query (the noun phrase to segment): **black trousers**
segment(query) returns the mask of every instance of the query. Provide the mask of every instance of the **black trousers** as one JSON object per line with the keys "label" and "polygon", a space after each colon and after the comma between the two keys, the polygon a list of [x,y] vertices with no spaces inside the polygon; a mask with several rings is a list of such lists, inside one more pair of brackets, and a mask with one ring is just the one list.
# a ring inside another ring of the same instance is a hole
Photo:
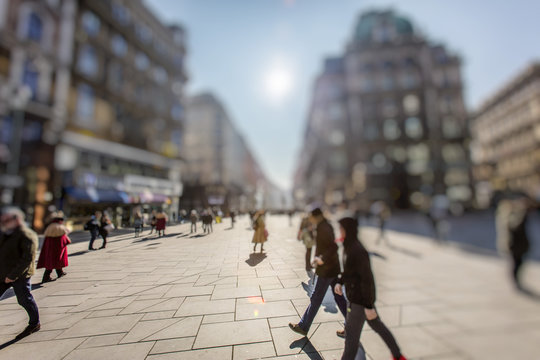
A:
{"label": "black trousers", "polygon": [[311,270],[312,266],[311,265],[311,258],[312,248],[306,248],[305,263],[306,270]]}
{"label": "black trousers", "polygon": [[33,326],[39,324],[39,314],[37,305],[31,293],[31,287],[30,278],[26,278],[22,277],[13,282],[8,284],[2,281],[0,284],[0,297],[11,287],[13,287],[18,303],[25,309],[29,317],[29,325]]}

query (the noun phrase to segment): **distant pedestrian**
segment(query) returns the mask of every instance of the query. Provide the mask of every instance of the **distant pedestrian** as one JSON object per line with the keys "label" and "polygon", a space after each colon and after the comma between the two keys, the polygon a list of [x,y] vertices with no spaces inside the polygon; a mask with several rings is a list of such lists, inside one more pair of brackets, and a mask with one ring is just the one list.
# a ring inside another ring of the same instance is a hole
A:
{"label": "distant pedestrian", "polygon": [[[333,289],[338,280],[337,277],[340,272],[340,267],[338,253],[338,247],[335,241],[334,230],[328,221],[324,217],[321,209],[317,208],[311,212],[310,220],[316,228],[316,246],[315,257],[313,262],[316,267],[316,271],[317,278],[314,290],[311,296],[309,305],[298,324],[289,323],[289,327],[294,331],[305,336],[308,332],[319,309],[329,287]],[[333,292],[335,301],[344,318],[346,315],[346,309],[347,305],[344,296]]]}
{"label": "distant pedestrian", "polygon": [[64,213],[60,211],[52,214],[52,221],[45,231],[44,236],[45,236],[37,264],[37,269],[44,268],[46,269],[43,274],[42,283],[45,283],[56,280],[51,278],[52,269],[56,270],[57,277],[58,279],[66,275],[63,268],[68,266],[68,256],[67,245],[71,243],[71,241],[68,235],[69,231],[64,225]]}
{"label": "distant pedestrian", "polygon": [[29,317],[29,322],[27,327],[20,333],[15,338],[20,339],[40,330],[39,311],[36,303],[31,293],[31,287],[30,278],[35,272],[35,267],[34,263],[38,244],[38,237],[36,233],[28,228],[24,223],[24,215],[22,211],[16,208],[4,208],[0,217],[0,297],[12,286],[17,299],[18,304],[24,308]]}
{"label": "distant pedestrian", "polygon": [[313,229],[313,226],[309,220],[309,216],[306,216],[302,219],[298,233],[297,239],[302,241],[306,248],[305,261],[305,267],[306,271],[311,271],[313,267],[311,264],[311,260],[312,248],[315,244],[315,237]]}
{"label": "distant pedestrian", "polygon": [[143,225],[144,221],[143,222],[143,217],[140,211],[136,211],[134,215],[134,219],[133,224],[135,233],[135,237],[139,237],[143,229]]}
{"label": "distant pedestrian", "polygon": [[231,221],[231,228],[234,228],[235,219],[236,215],[235,211],[231,211],[230,213]]}
{"label": "distant pedestrian", "polygon": [[292,219],[295,212],[293,209],[289,210],[288,212],[289,226],[292,226]]}
{"label": "distant pedestrian", "polygon": [[99,221],[99,233],[103,240],[102,246],[98,249],[102,249],[106,248],[107,240],[107,238],[110,233],[114,228],[114,226],[106,213],[99,213],[100,216]]}
{"label": "distant pedestrian", "polygon": [[156,227],[157,220],[156,215],[156,211],[154,210],[152,210],[150,218],[150,222],[151,230],[149,234],[152,234],[154,231]]}
{"label": "distant pedestrian", "polygon": [[168,218],[166,214],[161,209],[156,215],[156,230],[158,234],[158,236],[164,236],[165,234],[166,224],[168,220]]}
{"label": "distant pedestrian", "polygon": [[254,243],[253,253],[254,251],[255,253],[257,244],[261,244],[260,250],[261,254],[263,251],[263,247],[264,243],[268,240],[268,232],[265,224],[264,217],[265,213],[264,210],[260,210],[254,214],[254,219],[253,224],[253,228],[255,232],[252,239],[252,243]]}
{"label": "distant pedestrian", "polygon": [[191,224],[190,233],[197,232],[197,224],[198,218],[197,211],[193,209],[191,212],[190,216],[190,220]]}
{"label": "distant pedestrian", "polygon": [[204,233],[208,233],[213,232],[213,229],[212,225],[213,221],[213,216],[209,209],[203,213],[202,217],[203,229]]}
{"label": "distant pedestrian", "polygon": [[450,229],[448,219],[450,203],[446,195],[441,194],[433,196],[431,203],[428,214],[428,218],[430,219],[433,229],[436,241],[441,242],[445,240]]}
{"label": "distant pedestrian", "polygon": [[379,317],[375,308],[376,290],[368,252],[358,238],[358,222],[352,218],[344,218],[339,221],[341,235],[343,239],[344,253],[344,270],[338,282],[334,287],[334,292],[338,295],[343,295],[342,287],[344,283],[348,302],[345,325],[345,348],[341,360],[348,360],[359,359],[366,360],[365,352],[360,342],[360,335],[366,318],[369,325],[381,338],[390,350],[394,360],[406,360],[401,351],[393,335]]}
{"label": "distant pedestrian", "polygon": [[530,206],[529,199],[522,197],[521,198],[508,200],[500,200],[496,214],[497,243],[499,251],[504,254],[508,254],[512,262],[512,278],[517,289],[522,290],[520,275],[524,259],[530,248],[530,243],[527,228]]}
{"label": "distant pedestrian", "polygon": [[386,224],[391,215],[390,207],[383,201],[377,201],[372,204],[370,210],[371,214],[376,218],[379,229],[379,236],[377,240],[377,245],[384,239],[388,244],[388,240],[385,233],[386,228]]}
{"label": "distant pedestrian", "polygon": [[95,240],[99,235],[99,228],[100,226],[98,220],[98,216],[102,216],[100,212],[96,212],[95,215],[92,215],[90,220],[84,225],[84,230],[86,230],[90,232],[91,240],[90,238],[89,246],[89,250],[96,250],[93,248],[93,244]]}

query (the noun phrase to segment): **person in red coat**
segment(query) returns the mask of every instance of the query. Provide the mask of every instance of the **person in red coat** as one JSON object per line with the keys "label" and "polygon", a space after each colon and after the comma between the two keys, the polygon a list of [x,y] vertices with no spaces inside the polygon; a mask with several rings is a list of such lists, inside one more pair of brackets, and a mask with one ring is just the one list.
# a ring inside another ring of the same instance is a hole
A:
{"label": "person in red coat", "polygon": [[45,239],[38,259],[37,268],[44,268],[46,269],[43,276],[42,283],[54,281],[51,277],[52,270],[55,269],[57,274],[57,279],[67,274],[63,270],[63,268],[68,266],[68,258],[67,245],[72,242],[68,236],[69,231],[63,223],[64,221],[64,216],[62,212],[52,213],[52,221],[45,231]]}
{"label": "person in red coat", "polygon": [[156,216],[156,229],[158,233],[158,236],[166,235],[165,234],[166,223],[168,219],[166,214],[161,210],[160,210]]}

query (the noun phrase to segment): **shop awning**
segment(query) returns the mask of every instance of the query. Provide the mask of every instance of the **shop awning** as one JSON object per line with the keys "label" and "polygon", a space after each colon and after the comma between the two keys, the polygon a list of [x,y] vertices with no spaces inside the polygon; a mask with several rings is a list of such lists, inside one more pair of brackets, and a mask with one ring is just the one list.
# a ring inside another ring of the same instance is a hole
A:
{"label": "shop awning", "polygon": [[66,187],[65,190],[67,195],[73,199],[81,201],[87,201],[95,203],[130,203],[130,197],[125,192],[114,190],[110,190],[90,188]]}

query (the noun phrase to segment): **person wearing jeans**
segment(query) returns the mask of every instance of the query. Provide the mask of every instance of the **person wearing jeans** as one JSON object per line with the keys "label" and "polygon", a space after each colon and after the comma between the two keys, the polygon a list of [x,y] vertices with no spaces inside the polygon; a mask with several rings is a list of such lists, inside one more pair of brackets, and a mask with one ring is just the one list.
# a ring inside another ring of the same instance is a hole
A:
{"label": "person wearing jeans", "polygon": [[[308,332],[317,313],[321,305],[325,295],[329,287],[333,289],[337,282],[337,277],[340,272],[339,260],[337,251],[338,247],[335,241],[333,228],[330,224],[324,217],[320,209],[317,208],[311,212],[310,220],[316,227],[316,249],[314,263],[316,267],[315,272],[317,276],[315,287],[310,299],[310,303],[299,323],[295,324],[289,323],[289,327],[294,331],[305,336]],[[334,298],[339,309],[345,317],[347,313],[346,306],[346,301],[343,295],[334,293]]]}
{"label": "person wearing jeans", "polygon": [[20,339],[40,330],[39,314],[37,305],[31,293],[31,288],[30,277],[35,273],[35,260],[38,243],[38,239],[37,234],[24,225],[24,215],[21,210],[14,208],[7,208],[2,211],[0,218],[1,233],[0,236],[0,298],[9,287],[13,287],[18,302],[26,311],[29,317],[29,321],[28,326],[15,338]]}

